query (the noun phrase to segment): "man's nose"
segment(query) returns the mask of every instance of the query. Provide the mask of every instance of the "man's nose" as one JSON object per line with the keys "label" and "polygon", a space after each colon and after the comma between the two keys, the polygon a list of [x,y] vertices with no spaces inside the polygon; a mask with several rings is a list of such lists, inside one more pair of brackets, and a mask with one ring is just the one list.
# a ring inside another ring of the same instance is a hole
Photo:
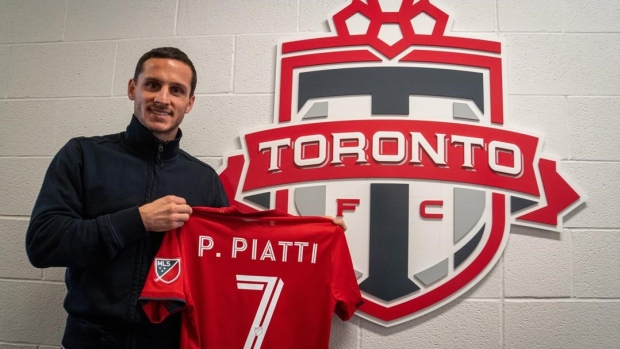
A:
{"label": "man's nose", "polygon": [[157,103],[164,104],[169,104],[169,93],[167,89],[165,88],[163,88],[159,90],[155,96],[155,100],[153,100]]}

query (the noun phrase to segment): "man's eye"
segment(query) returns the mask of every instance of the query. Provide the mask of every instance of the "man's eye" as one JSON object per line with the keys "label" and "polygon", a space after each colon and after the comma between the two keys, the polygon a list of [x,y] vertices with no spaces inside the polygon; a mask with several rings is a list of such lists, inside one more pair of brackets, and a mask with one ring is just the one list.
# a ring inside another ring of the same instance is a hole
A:
{"label": "man's eye", "polygon": [[183,89],[177,87],[173,87],[172,89],[172,93],[177,94],[182,94],[184,93]]}
{"label": "man's eye", "polygon": [[158,84],[153,82],[147,82],[145,85],[146,88],[149,89],[156,89],[158,88]]}

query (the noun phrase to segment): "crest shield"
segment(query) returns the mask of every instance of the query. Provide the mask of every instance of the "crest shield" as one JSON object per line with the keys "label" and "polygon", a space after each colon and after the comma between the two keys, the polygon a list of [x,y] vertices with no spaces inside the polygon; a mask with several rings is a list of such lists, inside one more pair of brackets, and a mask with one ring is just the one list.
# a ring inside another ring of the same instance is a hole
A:
{"label": "crest shield", "polygon": [[[360,316],[385,326],[395,325],[427,313],[457,298],[483,278],[500,258],[507,241],[510,224],[532,225],[554,230],[561,229],[561,215],[580,200],[579,196],[557,172],[555,162],[540,156],[541,140],[536,136],[504,128],[502,54],[501,42],[447,35],[449,15],[428,1],[402,2],[390,12],[383,10],[379,1],[353,1],[332,15],[330,35],[279,43],[274,125],[241,133],[242,150],[227,154],[220,176],[234,205],[246,210],[279,209],[293,214],[343,216],[348,225],[347,238],[365,303],[357,312]],[[544,181],[557,183],[561,189],[552,190]]]}

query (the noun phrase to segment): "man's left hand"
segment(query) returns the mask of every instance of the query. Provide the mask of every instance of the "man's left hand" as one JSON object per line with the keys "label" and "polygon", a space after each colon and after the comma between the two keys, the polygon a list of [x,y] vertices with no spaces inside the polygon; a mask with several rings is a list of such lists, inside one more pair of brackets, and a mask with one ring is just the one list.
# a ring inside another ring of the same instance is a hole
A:
{"label": "man's left hand", "polygon": [[339,226],[345,231],[347,230],[347,227],[343,219],[335,217],[327,216],[324,217],[331,219],[333,223]]}

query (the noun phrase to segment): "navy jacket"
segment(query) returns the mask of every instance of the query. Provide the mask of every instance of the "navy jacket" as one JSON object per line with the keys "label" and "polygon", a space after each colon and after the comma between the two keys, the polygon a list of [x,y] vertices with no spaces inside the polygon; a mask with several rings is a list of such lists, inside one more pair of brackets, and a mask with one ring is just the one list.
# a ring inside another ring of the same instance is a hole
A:
{"label": "navy jacket", "polygon": [[31,263],[36,267],[66,267],[67,295],[63,304],[69,315],[62,345],[67,348],[178,348],[179,317],[173,317],[159,325],[150,324],[137,301],[155,253],[159,247],[164,233],[147,233],[137,207],[167,195],[175,195],[185,198],[190,206],[228,207],[227,198],[216,172],[209,166],[191,156],[179,148],[181,130],[174,141],[161,142],[133,117],[125,132],[99,137],[83,137],[71,139],[58,153],[50,164],[32,214],[26,238],[26,250]]}

